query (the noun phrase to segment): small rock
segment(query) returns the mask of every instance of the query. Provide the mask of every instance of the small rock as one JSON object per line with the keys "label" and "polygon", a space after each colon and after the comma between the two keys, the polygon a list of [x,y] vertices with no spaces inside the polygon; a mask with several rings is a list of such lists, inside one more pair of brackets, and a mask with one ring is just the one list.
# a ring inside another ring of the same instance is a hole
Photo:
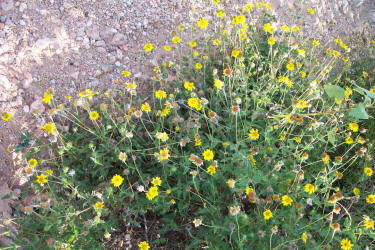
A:
{"label": "small rock", "polygon": [[0,86],[3,86],[6,90],[10,89],[12,84],[10,82],[6,76],[1,74],[0,75]]}
{"label": "small rock", "polygon": [[100,26],[94,25],[93,26],[86,30],[86,34],[90,39],[95,40],[100,40],[100,36],[99,27]]}
{"label": "small rock", "polygon": [[116,46],[120,46],[125,44],[126,42],[126,38],[123,34],[119,33],[118,33],[116,34],[115,34],[111,41],[111,45]]}
{"label": "small rock", "polygon": [[30,109],[28,105],[25,105],[23,108],[24,113],[29,113]]}
{"label": "small rock", "polygon": [[114,66],[113,68],[113,65],[109,64],[103,64],[101,68],[104,73],[107,73],[113,70]]}
{"label": "small rock", "polygon": [[25,26],[26,24],[24,20],[21,20],[19,21],[20,25]]}
{"label": "small rock", "polygon": [[106,47],[106,45],[105,41],[101,40],[100,40],[96,42],[95,41],[95,46],[100,47]]}
{"label": "small rock", "polygon": [[35,45],[38,49],[43,50],[50,46],[51,42],[52,44],[52,39],[48,38],[41,38],[43,39],[38,39],[35,43]]}
{"label": "small rock", "polygon": [[98,52],[102,54],[106,53],[106,49],[102,47],[98,47],[97,50]]}
{"label": "small rock", "polygon": [[79,71],[75,72],[74,72],[70,75],[73,79],[77,80],[79,76]]}
{"label": "small rock", "polygon": [[25,3],[21,3],[19,7],[19,11],[22,12],[24,12],[27,8],[27,4]]}
{"label": "small rock", "polygon": [[29,88],[31,83],[30,79],[25,79],[22,81],[22,85],[24,89],[28,89]]}
{"label": "small rock", "polygon": [[1,6],[4,11],[11,11],[9,10],[13,9],[14,5],[13,0],[2,0]]}
{"label": "small rock", "polygon": [[35,110],[40,113],[44,113],[45,109],[45,108],[41,99],[38,99],[34,101],[30,106],[31,111],[34,111]]}
{"label": "small rock", "polygon": [[118,61],[115,62],[116,67],[120,67],[121,65],[122,64]]}

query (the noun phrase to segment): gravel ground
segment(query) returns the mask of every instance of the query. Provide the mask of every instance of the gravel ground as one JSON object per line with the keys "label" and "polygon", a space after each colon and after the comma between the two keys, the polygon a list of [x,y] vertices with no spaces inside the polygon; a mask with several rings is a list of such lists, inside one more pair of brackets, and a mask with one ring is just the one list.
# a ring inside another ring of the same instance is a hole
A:
{"label": "gravel ground", "polygon": [[[31,110],[38,109],[40,113],[47,112],[41,101],[42,95],[46,89],[51,88],[58,99],[67,94],[75,95],[85,87],[107,89],[123,69],[130,70],[136,77],[147,79],[151,66],[156,63],[154,58],[140,56],[140,52],[146,42],[151,42],[160,48],[170,37],[170,31],[177,29],[177,25],[186,23],[214,12],[203,0],[52,0],[0,0],[0,112],[11,112],[14,116],[7,124],[0,119],[0,184],[0,194],[9,188],[18,192],[21,179],[17,177],[17,167],[25,163],[20,153],[7,153],[7,146],[20,141],[20,132],[25,130],[39,133],[40,122],[30,114]],[[374,36],[375,14],[375,0],[271,0],[274,11],[281,21],[288,24],[297,16],[302,16],[298,24],[302,26],[306,36],[321,37],[329,41],[338,36],[345,37],[350,36],[353,32],[367,30]],[[10,217],[10,211],[6,201],[0,201],[0,218]],[[234,1],[222,0],[224,6],[237,9],[246,2],[241,0]],[[305,10],[309,7],[315,8],[315,15],[308,15]],[[156,52],[156,60],[163,56],[162,52]]]}

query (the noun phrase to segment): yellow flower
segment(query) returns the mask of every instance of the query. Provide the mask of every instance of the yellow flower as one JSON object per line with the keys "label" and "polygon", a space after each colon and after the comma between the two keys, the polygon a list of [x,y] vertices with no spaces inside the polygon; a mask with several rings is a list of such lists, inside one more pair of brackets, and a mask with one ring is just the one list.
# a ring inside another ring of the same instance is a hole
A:
{"label": "yellow flower", "polygon": [[273,215],[271,211],[271,210],[268,209],[264,211],[263,214],[265,220],[268,220],[273,217]]}
{"label": "yellow flower", "polygon": [[342,57],[343,62],[348,62],[349,60],[349,58],[347,57]]}
{"label": "yellow flower", "polygon": [[30,159],[28,165],[29,163],[29,166],[33,167],[33,168],[37,166],[38,162],[36,159],[32,158]]}
{"label": "yellow flower", "polygon": [[352,249],[353,245],[354,246],[348,238],[346,238],[342,240],[341,243],[341,249],[344,250],[348,250]]}
{"label": "yellow flower", "polygon": [[207,27],[209,23],[207,19],[201,18],[202,19],[198,20],[197,25],[199,28],[204,29]]}
{"label": "yellow flower", "polygon": [[347,144],[351,144],[355,141],[349,136],[347,136],[345,140],[345,141]]}
{"label": "yellow flower", "polygon": [[321,43],[317,40],[313,40],[312,44],[314,45],[312,46],[316,46],[315,47],[319,45]]}
{"label": "yellow flower", "polygon": [[146,43],[144,46],[144,50],[147,52],[149,52],[153,50],[154,49],[154,45],[151,43]]}
{"label": "yellow flower", "polygon": [[375,94],[375,88],[372,88],[371,87],[370,92]]}
{"label": "yellow flower", "polygon": [[158,190],[157,186],[153,186],[153,188],[152,186],[146,194],[147,199],[152,200],[156,197],[158,196]]}
{"label": "yellow flower", "polygon": [[305,187],[305,192],[309,193],[310,194],[314,193],[315,192],[315,188],[314,185],[310,184],[306,184]]}
{"label": "yellow flower", "polygon": [[9,121],[12,116],[10,113],[5,112],[3,113],[2,114],[2,119],[7,122],[8,121]]}
{"label": "yellow flower", "polygon": [[368,167],[364,168],[364,173],[368,176],[372,176],[373,174],[373,169],[371,168]]}
{"label": "yellow flower", "polygon": [[218,4],[222,1],[220,0],[213,0],[211,1],[215,4]]}
{"label": "yellow flower", "polygon": [[48,133],[48,135],[53,134],[57,133],[56,132],[56,127],[54,123],[50,122],[41,127],[41,129]]}
{"label": "yellow flower", "polygon": [[216,173],[216,169],[215,166],[211,165],[207,168],[207,172],[211,175],[215,174]]}
{"label": "yellow flower", "polygon": [[[305,57],[306,52],[305,51],[304,49],[297,49],[298,54],[303,57]],[[300,66],[297,67],[301,67],[301,63]],[[297,64],[298,66],[298,63]]]}
{"label": "yellow flower", "polygon": [[295,140],[298,144],[299,143],[301,142],[301,138],[300,137],[296,137]]}
{"label": "yellow flower", "polygon": [[368,73],[365,71],[363,71],[363,76],[364,78],[368,78]]}
{"label": "yellow flower", "polygon": [[204,160],[209,161],[213,159],[214,158],[214,154],[212,150],[208,149],[206,149],[203,153]]}
{"label": "yellow flower", "polygon": [[247,194],[245,195],[249,195],[249,193],[254,191],[254,189],[250,187],[246,187],[245,193]]}
{"label": "yellow flower", "polygon": [[225,12],[221,11],[219,11],[218,10],[217,15],[219,18],[224,18],[226,16]]}
{"label": "yellow flower", "polygon": [[200,146],[202,143],[200,139],[196,138],[195,139],[195,145],[193,146]]}
{"label": "yellow flower", "polygon": [[298,100],[297,104],[297,108],[302,109],[306,108],[309,104],[307,101],[302,100]]}
{"label": "yellow flower", "polygon": [[161,149],[157,155],[158,160],[160,161],[164,161],[168,159],[169,157],[169,149],[167,148],[163,148],[165,149]]}
{"label": "yellow flower", "polygon": [[222,89],[223,87],[223,82],[221,80],[217,79],[215,79],[214,82],[214,86],[218,89]]}
{"label": "yellow flower", "polygon": [[198,111],[200,111],[201,110],[203,106],[200,102],[199,98],[195,97],[191,98],[189,98],[188,101],[188,106],[192,108],[194,108]]}
{"label": "yellow flower", "polygon": [[288,63],[286,66],[286,67],[289,71],[293,71],[294,69],[295,68],[293,63]]}
{"label": "yellow flower", "polygon": [[272,7],[271,3],[266,3],[265,6],[268,10],[272,9]]}
{"label": "yellow flower", "polygon": [[159,90],[155,92],[155,97],[158,99],[165,99],[167,96],[166,92],[162,90]]}
{"label": "yellow flower", "polygon": [[123,162],[125,162],[127,159],[127,154],[123,152],[120,152],[119,156],[118,157],[119,160]]}
{"label": "yellow flower", "polygon": [[241,54],[241,50],[237,49],[234,49],[231,54],[233,58],[234,57],[236,58]]}
{"label": "yellow flower", "polygon": [[305,78],[306,76],[306,72],[304,71],[300,71],[299,73],[301,77],[301,78]]}
{"label": "yellow flower", "polygon": [[44,103],[49,104],[51,103],[51,99],[53,98],[53,94],[52,93],[48,93],[46,92],[45,91],[44,96],[42,100]]}
{"label": "yellow flower", "polygon": [[227,184],[230,188],[234,188],[235,186],[236,181],[232,179],[230,179],[226,182]]}
{"label": "yellow flower", "polygon": [[315,9],[309,8],[308,7],[307,12],[312,15],[315,13],[314,10]]}
{"label": "yellow flower", "polygon": [[42,185],[46,183],[47,183],[47,176],[43,174],[39,175],[38,174],[36,182],[40,184],[41,185]]}
{"label": "yellow flower", "polygon": [[282,195],[282,204],[285,206],[291,206],[293,202],[293,201],[288,195],[284,195],[283,197]]}
{"label": "yellow flower", "polygon": [[195,66],[196,69],[201,69],[202,68],[202,64],[200,63],[196,63]]}
{"label": "yellow flower", "polygon": [[245,4],[244,8],[245,7],[247,11],[251,11],[253,8],[254,7],[253,4],[249,3]]}
{"label": "yellow flower", "polygon": [[198,51],[194,51],[193,54],[193,56],[197,57],[199,54],[199,52]]}
{"label": "yellow flower", "polygon": [[360,194],[360,190],[359,189],[355,187],[354,189],[353,187],[353,192],[355,195],[359,195]]}
{"label": "yellow flower", "polygon": [[307,242],[308,238],[308,236],[306,232],[305,231],[302,235],[302,239],[304,242],[305,244]]}
{"label": "yellow flower", "polygon": [[113,176],[111,182],[112,183],[114,187],[118,187],[122,184],[124,179],[119,175],[117,174]]}
{"label": "yellow flower", "polygon": [[92,120],[96,120],[100,117],[99,116],[98,112],[94,111],[91,111],[90,114],[90,119]]}
{"label": "yellow flower", "polygon": [[172,38],[172,42],[176,44],[181,42],[181,38],[177,36],[175,36]]}
{"label": "yellow flower", "polygon": [[248,135],[249,135],[249,136],[251,140],[255,140],[259,139],[260,136],[259,133],[258,129],[251,129]]}
{"label": "yellow flower", "polygon": [[270,45],[274,45],[276,43],[276,39],[273,37],[269,37],[268,40],[268,44]]}
{"label": "yellow flower", "polygon": [[151,183],[155,186],[160,186],[162,182],[163,181],[159,178],[161,177],[155,177],[153,178]]}
{"label": "yellow flower", "polygon": [[166,45],[163,47],[165,51],[171,51],[172,48],[170,46]]}
{"label": "yellow flower", "polygon": [[197,46],[197,43],[194,41],[190,41],[189,44],[189,46],[193,48]]}
{"label": "yellow flower", "polygon": [[101,210],[104,206],[104,204],[100,202],[96,202],[95,204],[95,208],[98,210]]}
{"label": "yellow flower", "polygon": [[193,220],[193,223],[195,227],[199,227],[202,223],[202,220],[197,218]]}
{"label": "yellow flower", "polygon": [[213,41],[213,45],[217,46],[221,45],[221,41],[218,39],[214,39]]}
{"label": "yellow flower", "polygon": [[52,176],[53,174],[53,170],[49,169],[48,169],[44,171],[47,175]]}
{"label": "yellow flower", "polygon": [[79,97],[84,98],[92,99],[92,98],[94,95],[93,91],[91,89],[87,89],[79,93]]}
{"label": "yellow flower", "polygon": [[231,206],[230,209],[230,214],[233,216],[237,215],[240,211],[240,207],[236,205],[237,206]]}
{"label": "yellow flower", "polygon": [[370,219],[368,216],[364,215],[363,218],[364,216],[363,226],[366,228],[372,228],[370,229],[375,230],[375,225],[374,220]]}
{"label": "yellow flower", "polygon": [[263,5],[263,3],[262,2],[258,2],[256,5],[257,8],[261,8]]}
{"label": "yellow flower", "polygon": [[149,104],[146,102],[145,103],[141,105],[141,109],[142,111],[147,113],[151,112],[151,108]]}
{"label": "yellow flower", "polygon": [[242,15],[238,15],[240,16],[234,16],[232,20],[232,23],[236,25],[237,24],[241,24],[245,22],[246,20],[246,18]]}
{"label": "yellow flower", "polygon": [[148,250],[150,248],[149,244],[145,241],[143,241],[138,244],[139,250]]}
{"label": "yellow flower", "polygon": [[290,29],[289,26],[285,25],[283,25],[282,28],[283,31],[288,33],[289,31],[290,33]]}
{"label": "yellow flower", "polygon": [[129,77],[131,75],[129,71],[128,70],[124,70],[120,73],[125,77]]}
{"label": "yellow flower", "polygon": [[271,34],[274,32],[275,28],[276,27],[274,27],[269,23],[265,23],[267,24],[264,24],[263,28],[265,32],[267,32]]}
{"label": "yellow flower", "polygon": [[292,31],[300,31],[300,27],[297,25],[293,25],[295,26],[292,26],[291,30],[292,28]]}
{"label": "yellow flower", "polygon": [[351,88],[347,87],[346,86],[345,93],[345,97],[347,100],[350,96],[351,94],[352,96],[352,92],[353,93]]}
{"label": "yellow flower", "polygon": [[371,194],[369,194],[366,198],[366,202],[371,204],[375,204],[375,195]]}
{"label": "yellow flower", "polygon": [[353,131],[353,132],[357,132],[359,128],[359,125],[356,123],[349,123],[349,129]]}

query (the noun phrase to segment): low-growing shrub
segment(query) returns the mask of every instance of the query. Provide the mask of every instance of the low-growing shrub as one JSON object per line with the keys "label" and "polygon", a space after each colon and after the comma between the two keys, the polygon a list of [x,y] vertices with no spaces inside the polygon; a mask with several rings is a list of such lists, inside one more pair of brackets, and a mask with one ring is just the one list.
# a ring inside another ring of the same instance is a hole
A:
{"label": "low-growing shrub", "polygon": [[[24,167],[31,181],[23,194],[38,193],[41,201],[19,209],[20,216],[17,221],[23,226],[15,243],[26,248],[47,248],[100,249],[128,225],[143,232],[132,243],[142,249],[165,247],[169,249],[189,248],[236,249],[278,249],[282,248],[331,249],[374,248],[374,212],[375,194],[373,182],[373,147],[362,124],[372,112],[375,96],[372,73],[353,74],[349,47],[340,39],[336,39],[329,48],[323,47],[318,40],[303,38],[301,28],[294,24],[276,27],[268,13],[269,5],[247,5],[232,17],[227,17],[222,9],[218,8],[212,21],[202,17],[190,26],[180,27],[162,49],[173,55],[171,62],[160,62],[149,84],[152,93],[137,94],[137,83],[132,80],[132,73],[125,69],[107,92],[97,92],[87,89],[80,93],[78,99],[67,97],[64,104],[55,103],[52,93],[46,92],[43,100],[52,106],[43,128],[48,138],[40,138],[40,143],[26,154],[28,164]],[[155,49],[151,42],[144,46],[144,56],[151,56]],[[162,224],[152,233],[148,228],[150,219]],[[47,148],[50,152],[50,158],[39,158]],[[257,22],[254,18],[255,13],[263,15]],[[182,39],[189,31],[193,37]]]}

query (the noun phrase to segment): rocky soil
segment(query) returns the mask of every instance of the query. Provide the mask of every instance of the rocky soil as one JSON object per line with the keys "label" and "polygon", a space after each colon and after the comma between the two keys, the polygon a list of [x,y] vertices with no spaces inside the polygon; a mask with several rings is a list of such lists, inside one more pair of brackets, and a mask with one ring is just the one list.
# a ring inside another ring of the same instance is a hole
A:
{"label": "rocky soil", "polygon": [[[127,69],[136,77],[147,80],[151,66],[164,56],[162,51],[157,53],[155,58],[141,56],[140,52],[146,42],[151,42],[160,48],[170,39],[170,31],[177,30],[177,25],[186,24],[202,16],[207,16],[214,10],[201,0],[0,0],[0,112],[10,112],[14,117],[8,122],[0,121],[0,197],[12,191],[11,199],[0,201],[0,218],[11,218],[11,210],[7,203],[18,196],[22,179],[18,169],[26,163],[21,153],[9,153],[6,147],[20,143],[21,131],[28,131],[35,134],[40,133],[41,120],[34,118],[30,111],[37,110],[44,114],[48,108],[41,101],[43,93],[50,87],[54,93],[58,103],[67,94],[74,96],[81,90],[88,87],[94,89],[107,89],[122,70]],[[322,37],[328,41],[337,36],[346,37],[357,31],[366,31],[374,36],[375,18],[375,0],[271,0],[275,13],[284,22],[290,25],[297,8],[296,16],[303,16],[299,24],[303,27],[306,36]],[[224,6],[238,8],[247,1],[240,0],[234,1],[222,0]],[[315,9],[315,15],[308,15],[306,11],[307,6]],[[303,8],[299,9],[301,2],[304,2]]]}

